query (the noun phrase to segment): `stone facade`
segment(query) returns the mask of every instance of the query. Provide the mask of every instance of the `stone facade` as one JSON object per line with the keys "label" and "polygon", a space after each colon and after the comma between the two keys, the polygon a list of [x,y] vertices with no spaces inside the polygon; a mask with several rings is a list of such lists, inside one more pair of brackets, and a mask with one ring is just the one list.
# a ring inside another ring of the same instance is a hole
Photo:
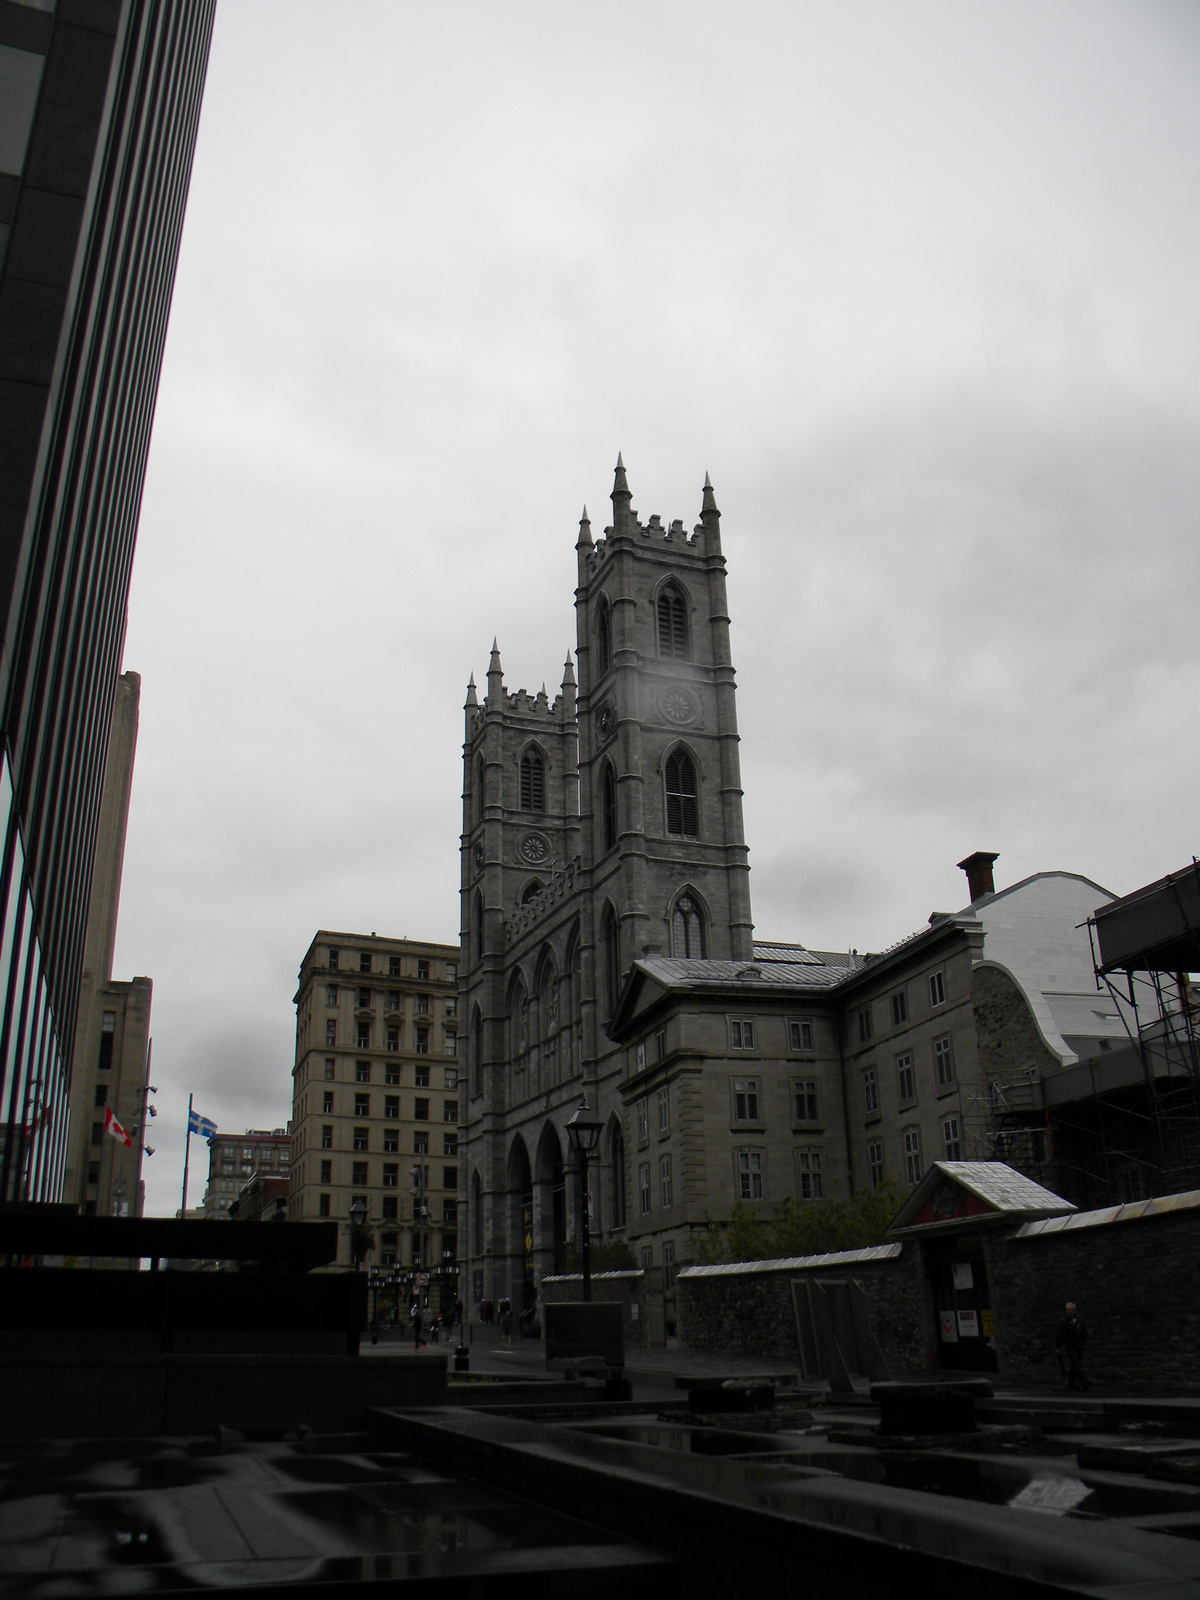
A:
{"label": "stone facade", "polygon": [[[360,1196],[367,1206],[366,1232],[374,1241],[363,1258],[371,1265],[442,1271],[456,1262],[458,1239],[460,1105],[458,988],[460,953],[457,946],[320,930],[304,956],[299,977],[293,1097],[294,1146],[289,1213],[293,1221],[327,1218],[340,1222],[339,1261],[349,1265],[352,1253],[350,1206]],[[450,1293],[452,1272],[442,1286]]]}
{"label": "stone facade", "polygon": [[[95,851],[70,1084],[70,1120],[63,1198],[87,1214],[141,1216],[143,1208],[142,1162],[150,1126],[149,1048],[152,983],[148,976],[114,981],[112,973],[124,852],[138,729],[140,677],[127,671],[116,682]],[[104,1130],[107,1109],[131,1138],[128,1147]]]}

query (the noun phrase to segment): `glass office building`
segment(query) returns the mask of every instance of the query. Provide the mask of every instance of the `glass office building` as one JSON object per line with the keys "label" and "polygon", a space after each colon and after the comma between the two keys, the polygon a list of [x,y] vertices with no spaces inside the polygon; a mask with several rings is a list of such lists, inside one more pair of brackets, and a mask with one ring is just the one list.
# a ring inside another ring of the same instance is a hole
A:
{"label": "glass office building", "polygon": [[58,1199],[66,1144],[68,1086],[92,865],[110,719],[122,653],[127,595],[148,445],[216,0],[0,0],[0,618],[0,838],[0,1202]]}

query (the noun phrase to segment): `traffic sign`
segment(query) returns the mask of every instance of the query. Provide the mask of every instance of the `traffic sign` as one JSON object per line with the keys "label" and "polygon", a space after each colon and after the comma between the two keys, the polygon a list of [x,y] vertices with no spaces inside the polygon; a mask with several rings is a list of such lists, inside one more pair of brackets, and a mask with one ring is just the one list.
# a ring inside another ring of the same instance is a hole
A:
{"label": "traffic sign", "polygon": [[415,1281],[418,1286],[423,1287],[428,1286],[430,1279],[428,1272],[421,1272],[416,1275]]}

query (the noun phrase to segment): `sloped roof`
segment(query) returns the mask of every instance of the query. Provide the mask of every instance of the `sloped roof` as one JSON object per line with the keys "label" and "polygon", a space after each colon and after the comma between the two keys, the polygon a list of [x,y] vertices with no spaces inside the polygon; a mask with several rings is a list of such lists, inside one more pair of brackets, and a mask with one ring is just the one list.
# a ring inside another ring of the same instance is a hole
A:
{"label": "sloped roof", "polygon": [[826,966],[809,952],[804,952],[805,961],[735,961],[700,959],[680,959],[656,955],[642,957],[633,965],[666,988],[725,989],[735,984],[748,990],[786,987],[829,988],[836,986],[845,976],[844,971]]}
{"label": "sloped roof", "polygon": [[[1032,1219],[1075,1212],[1074,1205],[1013,1168],[999,1161],[951,1162],[935,1161],[909,1196],[890,1225],[891,1233],[911,1227],[957,1227],[965,1221],[988,1219]],[[930,1207],[930,1202],[947,1188],[958,1191],[963,1204]]]}
{"label": "sloped roof", "polygon": [[1029,1238],[1047,1235],[1069,1229],[1091,1228],[1132,1221],[1200,1208],[1200,1191],[1187,1191],[1071,1215],[1061,1216],[1025,1223],[1016,1233],[1015,1238]]}

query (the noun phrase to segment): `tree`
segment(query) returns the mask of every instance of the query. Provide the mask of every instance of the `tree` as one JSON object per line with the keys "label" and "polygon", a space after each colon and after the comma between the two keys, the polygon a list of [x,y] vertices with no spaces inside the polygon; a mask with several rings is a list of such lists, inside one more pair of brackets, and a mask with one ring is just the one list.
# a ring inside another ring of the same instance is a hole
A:
{"label": "tree", "polygon": [[702,1264],[773,1259],[821,1254],[869,1247],[887,1242],[886,1227],[898,1210],[903,1198],[896,1184],[889,1178],[871,1191],[859,1191],[847,1198],[835,1197],[819,1202],[800,1203],[790,1198],[783,1202],[773,1219],[762,1219],[748,1205],[737,1203],[727,1224],[709,1218],[706,1232],[692,1236],[696,1262]]}

